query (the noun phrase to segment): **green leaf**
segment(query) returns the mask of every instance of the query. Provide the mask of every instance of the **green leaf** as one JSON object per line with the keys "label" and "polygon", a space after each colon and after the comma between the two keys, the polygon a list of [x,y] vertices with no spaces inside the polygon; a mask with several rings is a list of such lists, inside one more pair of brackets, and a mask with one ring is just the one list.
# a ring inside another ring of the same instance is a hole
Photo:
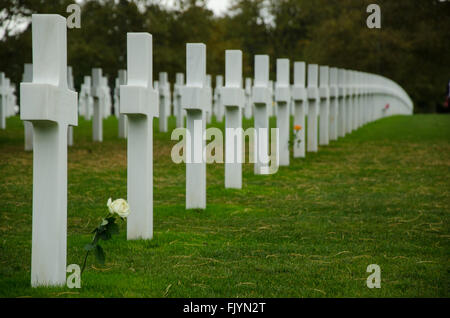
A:
{"label": "green leaf", "polygon": [[97,260],[100,264],[104,264],[105,262],[105,255],[104,251],[100,245],[96,245],[95,254]]}
{"label": "green leaf", "polygon": [[100,238],[99,239],[99,235],[100,234],[96,233],[91,244],[96,245]]}
{"label": "green leaf", "polygon": [[116,234],[120,233],[119,232],[119,227],[118,225],[114,223],[110,223],[109,225],[108,223],[108,231],[111,235]]}
{"label": "green leaf", "polygon": [[106,240],[110,240],[111,238],[111,233],[106,229],[100,233],[98,233],[99,238],[106,241]]}
{"label": "green leaf", "polygon": [[115,219],[116,221],[115,217],[109,217],[105,219],[109,222],[107,223],[115,223]]}

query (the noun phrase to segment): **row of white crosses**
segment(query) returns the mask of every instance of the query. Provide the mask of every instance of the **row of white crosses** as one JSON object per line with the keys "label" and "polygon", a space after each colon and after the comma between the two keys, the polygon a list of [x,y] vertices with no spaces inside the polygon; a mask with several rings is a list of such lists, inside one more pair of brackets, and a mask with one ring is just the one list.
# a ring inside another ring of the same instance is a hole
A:
{"label": "row of white crosses", "polygon": [[[330,133],[324,133],[320,135],[319,145],[327,145],[330,139],[335,141],[337,129],[337,116],[342,116],[342,113],[338,112],[338,97],[332,105],[331,101],[333,97],[332,90],[338,90],[337,84],[338,78],[346,81],[357,78],[361,79],[363,74],[341,70],[338,77],[338,69],[321,65],[319,91],[320,97],[319,106],[315,105],[313,109],[321,119],[319,126],[321,131],[329,129]],[[90,92],[98,92],[98,98],[102,112],[102,118],[107,117],[111,111],[111,99],[106,77],[101,76],[101,69],[94,69],[93,72],[99,73],[99,82],[91,86],[91,76],[84,76],[84,82],[81,86],[79,97],[79,114],[90,120],[93,113],[93,97]],[[345,122],[347,126],[344,131],[349,132],[357,128],[366,115],[362,106],[362,92],[356,91],[358,85],[354,84],[347,91],[350,95],[345,98],[348,102],[346,113],[352,114],[352,118],[347,118]],[[211,80],[211,76],[207,74],[205,90],[208,95],[205,114],[208,124],[211,120],[212,110],[212,100],[214,96],[214,113],[218,121],[223,121],[224,110],[220,91],[223,85],[223,78],[220,74],[216,78],[217,85],[212,98]],[[159,77],[162,84],[158,86],[159,82],[155,80],[155,86],[158,90],[160,108],[165,107],[161,110],[160,131],[167,132],[168,128],[168,117],[171,112],[171,106],[170,85],[167,74],[163,72]],[[125,83],[126,71],[121,69],[116,80],[116,86],[114,93],[115,116],[119,118],[119,138],[126,138],[126,115],[119,115],[118,109],[119,99],[118,86]],[[185,111],[179,106],[181,97],[180,93],[184,80],[182,73],[177,73],[177,82],[174,87],[173,99],[174,111],[177,121],[177,127],[183,127],[184,123]],[[253,103],[251,99],[251,93],[252,87],[251,78],[246,78],[244,115],[246,119],[251,118],[253,111]],[[25,123],[25,150],[32,150],[32,131],[30,123]],[[103,129],[94,115],[93,132],[93,141],[102,141],[102,133],[98,130]],[[24,82],[31,81],[32,75],[32,64],[26,64],[23,78]],[[276,92],[279,81],[275,82],[275,90],[271,89],[273,81],[269,81],[269,89],[272,99],[276,99]],[[308,84],[310,95],[317,93],[314,80],[309,80]],[[68,82],[69,88],[73,89],[73,82],[72,69],[69,65],[68,72]],[[316,136],[311,137],[309,151],[317,151]],[[289,114],[295,116],[295,103],[293,99],[288,102]],[[73,145],[73,130],[69,127],[69,145]],[[282,145],[286,144],[285,139],[289,137],[289,132],[283,131]],[[282,156],[280,164],[285,165],[286,151]],[[307,70],[313,75],[316,71],[313,66]],[[272,108],[269,102],[268,116],[271,116]],[[330,116],[332,119],[328,125],[325,119]],[[294,147],[294,153],[300,145],[298,142]],[[351,106],[358,101],[357,107]],[[309,127],[315,131],[317,127]],[[290,91],[294,89],[295,82]],[[313,98],[313,104],[317,99]],[[277,108],[275,110],[278,119]],[[305,113],[308,113],[308,106]],[[317,123],[313,120],[312,124]]]}
{"label": "row of white crosses", "polygon": [[[33,71],[32,82],[21,82],[21,119],[32,123],[34,132],[33,181],[33,213],[31,286],[65,285],[67,238],[67,168],[68,128],[78,124],[77,93],[68,87],[66,19],[58,15],[32,15]],[[319,69],[317,65],[308,65],[308,82],[305,86],[305,62],[294,62],[294,86],[290,89],[289,83],[289,61],[281,58],[277,63],[277,83],[275,89],[275,96],[278,106],[278,126],[289,126],[289,103],[294,107],[294,122],[302,125],[307,111],[313,128],[320,109],[335,115],[343,114],[338,121],[338,133],[343,134],[358,126],[383,116],[384,110],[378,110],[380,104],[389,103],[396,113],[412,113],[412,104],[407,94],[396,84],[382,77],[370,75],[356,83],[357,72],[352,77],[350,71],[332,70],[328,86],[326,68],[322,68],[322,80],[318,86]],[[119,96],[120,114],[128,117],[127,174],[127,197],[132,211],[127,222],[127,239],[151,239],[153,235],[153,119],[160,112],[158,90],[153,86],[152,61],[152,36],[147,33],[127,33],[127,78],[121,86]],[[177,90],[177,112],[186,111],[187,140],[186,157],[186,209],[206,208],[206,163],[203,157],[205,146],[204,134],[209,95],[207,90],[206,69],[206,46],[201,43],[188,43],[186,58],[186,84],[182,85],[179,78]],[[242,121],[242,112],[247,98],[242,87],[242,52],[238,50],[226,50],[226,83],[220,92],[225,112],[225,128],[240,128]],[[253,105],[255,128],[268,128],[268,110],[273,101],[272,86],[269,81],[269,56],[258,54],[255,58],[255,75],[251,98]],[[100,127],[104,109],[100,101],[103,97],[101,69],[94,69],[92,76],[94,127]],[[226,159],[225,186],[235,188],[242,188],[242,172],[240,163],[232,164]],[[255,150],[262,159],[268,153],[268,138],[267,134],[255,142]],[[255,165],[255,173],[264,174],[268,172],[266,162],[258,161]],[[281,149],[280,163],[286,164],[286,149]],[[235,147],[227,146],[227,153],[237,153],[238,142]],[[93,130],[96,138],[101,140],[101,130]],[[294,156],[302,156],[302,150],[294,148]],[[281,138],[286,139],[286,128],[282,127]],[[364,99],[364,108],[356,99]],[[353,109],[358,109],[358,116],[353,116]],[[312,139],[318,135],[311,131]],[[345,127],[345,131],[339,130],[340,126]],[[237,137],[227,134],[226,138]]]}
{"label": "row of white crosses", "polygon": [[6,120],[7,118],[15,115],[19,107],[16,105],[17,98],[15,94],[16,90],[15,86],[11,83],[10,79],[5,76],[6,73],[0,72],[0,129],[6,129]]}

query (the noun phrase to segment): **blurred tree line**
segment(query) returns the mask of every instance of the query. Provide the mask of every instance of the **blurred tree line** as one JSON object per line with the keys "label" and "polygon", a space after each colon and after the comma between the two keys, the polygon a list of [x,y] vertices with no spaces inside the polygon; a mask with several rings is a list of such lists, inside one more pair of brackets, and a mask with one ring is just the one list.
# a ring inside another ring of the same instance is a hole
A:
{"label": "blurred tree line", "polygon": [[[112,87],[118,70],[126,68],[126,32],[146,32],[153,34],[154,76],[155,81],[160,71],[167,71],[172,84],[175,79],[175,72],[185,72],[185,43],[190,42],[202,42],[207,44],[207,72],[213,76],[224,73],[224,50],[229,49],[242,49],[244,56],[244,76],[253,77],[253,55],[258,54],[269,54],[271,58],[271,78],[275,80],[275,59],[284,57],[293,61],[303,61],[376,73],[389,77],[400,84],[411,96],[415,104],[416,112],[435,112],[443,102],[447,83],[450,79],[450,29],[448,25],[450,14],[450,2],[437,0],[376,0],[381,8],[382,23],[380,29],[370,29],[365,25],[368,14],[365,9],[374,0],[233,0],[226,15],[217,18],[206,6],[205,0],[177,0],[175,7],[168,8],[161,4],[163,0],[98,0],[84,0],[81,4],[81,29],[68,29],[68,64],[73,67],[76,89],[80,86],[84,75],[90,75],[92,67],[101,67],[108,76]],[[24,63],[32,62],[31,24],[21,33],[14,32],[14,22],[17,17],[28,18],[34,13],[57,13],[67,17],[66,7],[74,0],[0,0],[0,25],[8,31],[0,41],[0,69],[17,84],[21,81]]]}

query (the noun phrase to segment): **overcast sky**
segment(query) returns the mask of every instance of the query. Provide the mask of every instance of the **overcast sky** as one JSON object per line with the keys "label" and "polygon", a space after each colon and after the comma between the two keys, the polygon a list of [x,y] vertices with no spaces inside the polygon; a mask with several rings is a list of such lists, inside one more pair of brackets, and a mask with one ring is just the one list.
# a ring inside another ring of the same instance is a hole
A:
{"label": "overcast sky", "polygon": [[[230,4],[230,0],[207,0],[207,7],[214,12],[215,15],[221,15],[226,12],[226,10]],[[162,3],[170,7],[174,7],[174,5],[176,2],[176,0],[162,0]]]}
{"label": "overcast sky", "polygon": [[220,15],[225,12],[228,7],[230,3],[230,0],[209,0],[207,5],[209,9],[211,9],[216,15]]}

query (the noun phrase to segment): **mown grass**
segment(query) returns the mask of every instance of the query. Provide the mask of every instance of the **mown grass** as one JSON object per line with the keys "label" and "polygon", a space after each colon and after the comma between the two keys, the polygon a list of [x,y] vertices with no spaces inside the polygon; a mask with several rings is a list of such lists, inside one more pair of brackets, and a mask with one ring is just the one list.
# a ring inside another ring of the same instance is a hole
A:
{"label": "mown grass", "polygon": [[[7,130],[0,132],[0,297],[314,297],[449,297],[449,276],[450,132],[450,115],[415,115],[386,118],[369,124],[313,154],[308,153],[306,159],[291,159],[291,165],[270,176],[254,176],[252,164],[243,165],[243,190],[224,190],[224,168],[222,164],[207,165],[207,207],[205,211],[185,210],[185,166],[172,163],[170,133],[158,133],[155,120],[154,156],[154,239],[150,241],[126,241],[125,224],[121,224],[121,234],[102,244],[106,252],[106,264],[102,267],[89,258],[81,289],[30,287],[32,176],[32,153],[23,152],[23,125],[17,117],[7,119]],[[104,143],[91,143],[91,123],[80,118],[79,127],[75,128],[75,146],[69,149],[68,200],[68,264],[81,263],[84,255],[83,246],[91,240],[90,232],[105,214],[107,198],[126,197],[126,141],[117,139],[117,122],[114,117],[104,121]],[[366,283],[368,264],[379,264],[382,271],[382,289],[367,289]],[[174,128],[175,122],[172,117],[169,124]],[[251,126],[251,121],[245,121],[245,127]]]}

